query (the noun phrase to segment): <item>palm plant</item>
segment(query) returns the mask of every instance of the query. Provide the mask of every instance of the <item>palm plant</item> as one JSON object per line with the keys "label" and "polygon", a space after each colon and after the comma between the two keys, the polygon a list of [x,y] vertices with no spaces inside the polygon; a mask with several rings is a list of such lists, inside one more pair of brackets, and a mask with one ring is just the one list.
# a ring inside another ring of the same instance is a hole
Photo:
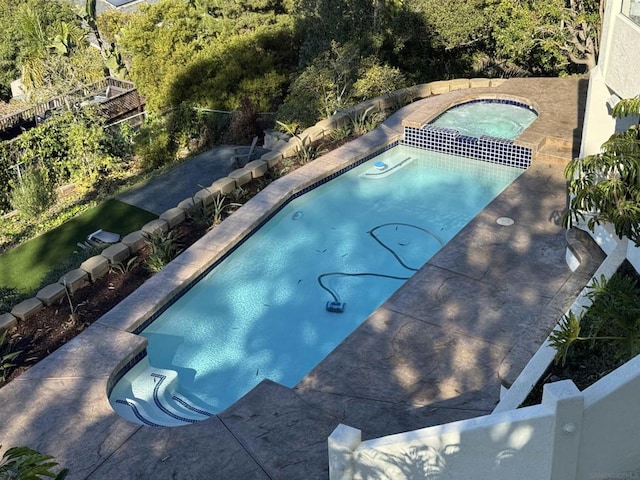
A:
{"label": "palm plant", "polygon": [[[603,144],[601,153],[569,161],[564,174],[570,179],[569,192],[571,198],[569,208],[562,219],[566,227],[570,227],[576,222],[586,221],[588,229],[593,230],[596,226],[605,223],[610,223],[619,237],[626,237],[633,241],[636,245],[640,245],[640,124],[635,124],[625,131],[615,133]],[[640,113],[640,98],[621,100],[613,109],[612,115],[617,118]]]}
{"label": "palm plant", "polygon": [[49,455],[45,455],[27,447],[14,447],[7,450],[0,461],[0,478],[5,479],[28,480],[38,480],[44,478],[51,478],[55,480],[63,480],[68,474],[68,470],[65,469],[56,474],[50,468],[57,466],[58,462],[52,461],[53,457]]}

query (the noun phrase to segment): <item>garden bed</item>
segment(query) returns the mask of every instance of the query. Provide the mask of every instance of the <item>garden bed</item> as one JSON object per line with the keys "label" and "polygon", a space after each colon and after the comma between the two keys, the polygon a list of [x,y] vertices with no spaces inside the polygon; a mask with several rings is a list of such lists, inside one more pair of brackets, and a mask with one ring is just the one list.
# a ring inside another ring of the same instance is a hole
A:
{"label": "garden bed", "polygon": [[[596,315],[587,313],[580,323],[580,336],[588,337],[595,324],[602,321],[606,323],[598,336],[607,336],[611,337],[628,336],[628,341],[609,339],[576,341],[568,348],[565,363],[560,359],[549,366],[521,406],[535,405],[541,402],[544,384],[570,379],[582,391],[632,358],[638,353],[637,349],[640,339],[635,338],[640,332],[640,276],[626,260],[616,272],[617,276],[627,278],[636,285],[627,291],[614,294],[604,287],[602,296],[598,295],[594,298],[594,304]],[[603,309],[607,315],[603,320]],[[591,289],[592,294],[597,290]]]}

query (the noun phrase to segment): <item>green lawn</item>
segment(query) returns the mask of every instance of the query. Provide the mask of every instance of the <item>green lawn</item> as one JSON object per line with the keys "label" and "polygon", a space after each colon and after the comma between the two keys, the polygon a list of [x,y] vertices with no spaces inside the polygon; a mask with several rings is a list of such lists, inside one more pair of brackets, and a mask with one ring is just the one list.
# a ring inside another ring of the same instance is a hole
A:
{"label": "green lawn", "polygon": [[0,287],[12,288],[24,293],[34,292],[38,287],[46,274],[56,266],[69,261],[78,249],[77,242],[82,242],[86,240],[87,235],[99,229],[118,233],[124,235],[140,229],[144,224],[158,217],[149,212],[112,199],[79,215],[56,228],[20,246],[0,255]]}

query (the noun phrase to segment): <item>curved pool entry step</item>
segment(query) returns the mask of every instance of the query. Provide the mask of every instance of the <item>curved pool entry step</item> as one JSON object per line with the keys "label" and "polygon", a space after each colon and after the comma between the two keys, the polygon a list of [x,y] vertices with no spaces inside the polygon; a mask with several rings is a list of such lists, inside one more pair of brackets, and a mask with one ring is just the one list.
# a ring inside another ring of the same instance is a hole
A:
{"label": "curved pool entry step", "polygon": [[127,390],[119,392],[115,391],[111,393],[110,402],[114,411],[131,422],[154,427],[169,427],[185,425],[198,422],[214,415],[198,406],[176,391],[178,383],[178,373],[172,370],[161,369],[148,366]]}

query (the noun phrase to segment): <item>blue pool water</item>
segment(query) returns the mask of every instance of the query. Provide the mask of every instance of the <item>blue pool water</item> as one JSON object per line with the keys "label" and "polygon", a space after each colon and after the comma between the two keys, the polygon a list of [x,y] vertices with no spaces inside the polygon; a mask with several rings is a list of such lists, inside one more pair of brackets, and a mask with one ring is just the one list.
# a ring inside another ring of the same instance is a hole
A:
{"label": "blue pool water", "polygon": [[463,135],[475,137],[479,137],[483,135],[513,140],[537,118],[537,113],[525,104],[510,103],[488,100],[483,100],[464,103],[451,108],[431,122],[432,125],[454,129]]}
{"label": "blue pool water", "polygon": [[[481,210],[524,170],[400,145],[292,201],[162,314],[140,334],[149,339],[147,363],[152,366],[177,372],[180,393],[212,412],[222,411],[265,378],[292,387],[297,383]],[[132,369],[114,388],[110,399],[141,395],[135,379],[143,367]],[[347,304],[342,313],[327,312],[327,301]],[[384,173],[381,164],[400,167]]]}

